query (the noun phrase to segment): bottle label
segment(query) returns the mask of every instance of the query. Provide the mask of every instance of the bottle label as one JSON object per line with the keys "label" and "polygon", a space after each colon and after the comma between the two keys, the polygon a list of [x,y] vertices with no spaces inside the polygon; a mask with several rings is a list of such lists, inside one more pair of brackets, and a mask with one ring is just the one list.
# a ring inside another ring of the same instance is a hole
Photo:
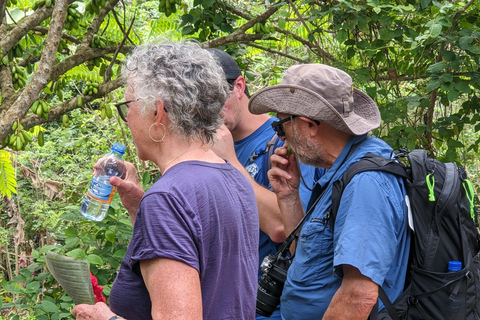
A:
{"label": "bottle label", "polygon": [[100,182],[94,178],[92,178],[92,180],[90,188],[88,192],[89,196],[101,202],[106,203],[110,203],[113,197],[115,190],[115,188],[109,184],[105,184]]}

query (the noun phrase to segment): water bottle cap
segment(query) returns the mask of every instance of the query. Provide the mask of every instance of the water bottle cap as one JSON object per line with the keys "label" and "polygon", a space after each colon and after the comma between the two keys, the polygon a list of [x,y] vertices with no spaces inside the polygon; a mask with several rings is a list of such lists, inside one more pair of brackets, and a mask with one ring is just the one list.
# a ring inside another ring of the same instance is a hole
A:
{"label": "water bottle cap", "polygon": [[114,143],[114,144],[111,149],[119,153],[124,154],[125,152],[126,147],[123,144],[119,143]]}
{"label": "water bottle cap", "polygon": [[462,268],[462,263],[459,261],[449,261],[449,263],[448,270],[453,271],[460,271]]}

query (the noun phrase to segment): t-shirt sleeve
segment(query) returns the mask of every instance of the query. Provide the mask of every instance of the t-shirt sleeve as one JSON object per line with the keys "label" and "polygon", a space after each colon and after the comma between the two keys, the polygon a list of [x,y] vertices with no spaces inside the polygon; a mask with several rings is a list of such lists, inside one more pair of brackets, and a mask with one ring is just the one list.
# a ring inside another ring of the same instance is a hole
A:
{"label": "t-shirt sleeve", "polygon": [[156,258],[164,258],[171,259],[183,262],[199,271],[199,254],[197,245],[199,228],[197,222],[197,218],[193,211],[183,206],[180,201],[170,194],[166,193],[154,193],[143,198],[136,219],[134,227],[134,231],[130,245],[133,253],[128,264],[132,267],[141,260],[146,260]]}
{"label": "t-shirt sleeve", "polygon": [[385,278],[395,258],[400,235],[401,226],[406,223],[406,219],[402,189],[397,177],[392,175],[378,172],[365,172],[356,175],[346,187],[344,191],[336,219],[334,239],[334,264],[336,272],[341,275],[341,265],[347,264],[355,267],[363,274],[379,285],[383,284]]}

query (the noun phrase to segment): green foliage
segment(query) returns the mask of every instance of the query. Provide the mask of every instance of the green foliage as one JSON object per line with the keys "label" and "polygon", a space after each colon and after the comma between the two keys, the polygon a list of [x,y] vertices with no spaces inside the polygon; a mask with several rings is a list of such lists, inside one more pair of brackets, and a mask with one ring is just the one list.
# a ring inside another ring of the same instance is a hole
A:
{"label": "green foliage", "polygon": [[12,193],[16,193],[16,187],[17,185],[15,177],[15,172],[10,159],[10,153],[0,149],[0,194],[2,197],[6,196],[10,198]]}
{"label": "green foliage", "polygon": [[[267,86],[278,84],[287,68],[296,63],[325,63],[343,69],[353,76],[355,86],[369,94],[379,105],[383,121],[374,134],[384,139],[393,147],[424,148],[442,160],[456,161],[466,165],[474,185],[480,183],[480,169],[478,165],[480,117],[480,45],[479,2],[408,0],[277,1],[267,5],[262,1],[185,1],[170,1],[170,13],[159,0],[126,2],[114,0],[108,3],[115,7],[115,15],[103,0],[75,1],[68,10],[70,24],[64,24],[58,44],[47,43],[47,31],[52,23],[50,9],[59,3],[45,0],[7,0],[6,28],[0,28],[0,115],[0,194],[8,197],[0,206],[0,243],[13,251],[14,246],[26,254],[29,266],[21,270],[13,260],[2,261],[2,299],[0,309],[11,318],[29,318],[46,319],[69,318],[72,302],[56,284],[45,268],[42,254],[51,250],[86,260],[107,294],[131,235],[131,225],[118,197],[115,197],[104,221],[96,223],[81,219],[78,207],[90,182],[93,165],[115,140],[131,145],[128,131],[112,112],[112,104],[123,97],[116,89],[124,84],[118,81],[122,61],[132,46],[159,35],[176,40],[191,38],[226,51],[235,58],[245,75],[250,93]],[[139,162],[132,147],[127,147],[126,159],[136,164],[140,180],[146,188],[159,176],[156,167]],[[56,48],[55,58],[48,64],[42,64],[50,48]],[[43,87],[37,90],[35,81],[41,72]],[[16,236],[15,226],[23,231],[24,241]],[[25,28],[26,17],[39,22]],[[98,93],[89,90],[93,83],[99,83]],[[15,105],[20,112],[5,112]],[[14,169],[11,162],[13,153],[17,162]],[[102,14],[101,23],[93,23]],[[10,274],[6,264],[14,268]]]}

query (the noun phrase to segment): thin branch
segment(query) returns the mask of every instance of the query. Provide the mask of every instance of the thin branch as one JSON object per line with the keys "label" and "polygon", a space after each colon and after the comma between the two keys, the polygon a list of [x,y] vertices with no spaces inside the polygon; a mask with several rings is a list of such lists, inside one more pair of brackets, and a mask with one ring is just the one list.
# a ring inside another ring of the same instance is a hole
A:
{"label": "thin branch", "polygon": [[135,12],[130,24],[130,25],[123,38],[120,44],[114,54],[111,61],[106,70],[104,76],[104,81],[106,82],[110,80],[111,72],[111,70],[120,51],[123,47],[128,36],[133,26],[135,20],[136,12]]}
{"label": "thin branch", "polygon": [[281,56],[283,56],[290,59],[301,63],[305,63],[305,61],[299,58],[288,54],[284,52],[271,49],[267,47],[261,46],[254,43],[247,43],[247,46],[255,47],[255,48],[268,52]]}

